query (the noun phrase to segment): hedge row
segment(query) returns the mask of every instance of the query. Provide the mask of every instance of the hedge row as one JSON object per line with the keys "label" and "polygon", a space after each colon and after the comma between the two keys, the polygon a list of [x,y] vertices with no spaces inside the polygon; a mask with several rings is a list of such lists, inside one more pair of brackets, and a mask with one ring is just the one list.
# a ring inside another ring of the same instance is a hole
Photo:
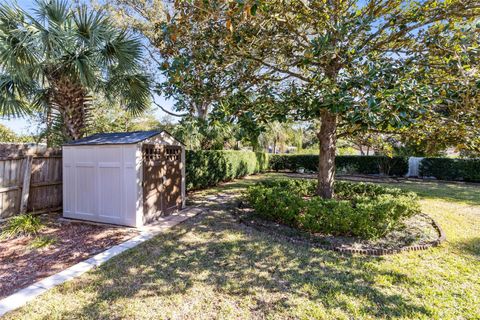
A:
{"label": "hedge row", "polygon": [[267,170],[269,165],[267,153],[258,153],[245,151],[221,150],[191,151],[187,149],[186,154],[186,184],[187,190],[192,190],[206,188],[218,184],[219,182],[226,181]]}
{"label": "hedge row", "polygon": [[[227,151],[208,150],[210,151],[186,151],[186,168],[187,190],[194,190],[213,186],[223,181],[227,181],[247,175],[265,171],[270,168],[277,171],[282,170],[297,171],[300,167],[310,171],[317,171],[318,165],[318,155],[268,155],[264,153],[226,150]],[[393,176],[405,176],[408,171],[408,157],[366,156],[336,156],[336,168],[338,173],[352,174],[381,174]],[[475,182],[480,182],[480,159],[425,158],[420,164],[420,175],[427,177],[434,177],[441,180],[461,180]]]}
{"label": "hedge row", "polygon": [[[336,156],[336,169],[338,173],[353,174],[381,174],[395,176],[402,176],[408,173],[408,157],[402,157],[369,156]],[[297,171],[300,167],[310,171],[317,171],[319,158],[318,155],[272,155],[270,158],[270,168],[277,171],[284,170]]]}
{"label": "hedge row", "polygon": [[441,180],[460,180],[474,182],[480,182],[480,159],[462,159],[440,158],[424,158],[420,164],[420,175],[426,177],[434,177]]}

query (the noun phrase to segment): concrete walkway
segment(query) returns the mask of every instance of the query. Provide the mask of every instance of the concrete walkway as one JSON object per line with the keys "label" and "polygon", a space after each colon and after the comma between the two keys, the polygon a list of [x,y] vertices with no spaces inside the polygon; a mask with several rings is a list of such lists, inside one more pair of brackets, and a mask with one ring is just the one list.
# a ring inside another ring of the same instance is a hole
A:
{"label": "concrete walkway", "polygon": [[206,209],[198,207],[192,207],[158,220],[154,223],[148,225],[140,229],[140,235],[126,241],[110,248],[82,262],[76,264],[60,272],[35,283],[1,300],[0,301],[0,317],[6,313],[14,310],[24,305],[46,291],[72,279],[76,278],[95,267],[99,266],[112,258],[129,249],[133,248],[172,227],[200,213]]}

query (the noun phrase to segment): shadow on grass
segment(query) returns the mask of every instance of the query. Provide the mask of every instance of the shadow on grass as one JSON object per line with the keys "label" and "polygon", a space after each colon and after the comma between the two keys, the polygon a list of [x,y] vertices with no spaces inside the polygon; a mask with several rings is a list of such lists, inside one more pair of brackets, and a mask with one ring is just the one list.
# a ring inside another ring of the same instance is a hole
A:
{"label": "shadow on grass", "polygon": [[250,185],[254,184],[256,182],[269,179],[281,178],[280,176],[274,177],[267,176],[260,174],[252,175],[242,179],[238,179],[228,182],[224,182],[210,188],[204,190],[189,192],[187,201],[191,204],[190,198],[209,194],[211,195],[216,194],[223,192],[227,192],[231,193],[233,192],[237,192],[241,193],[244,189]]}
{"label": "shadow on grass", "polygon": [[437,182],[401,182],[403,183],[387,184],[393,187],[396,187],[415,192],[420,196],[426,198],[447,200],[448,201],[461,202],[472,205],[480,205],[480,185],[460,184],[452,184]]}
{"label": "shadow on grass", "polygon": [[473,255],[479,256],[480,258],[480,237],[475,237],[477,238],[473,238],[463,241],[454,244],[459,248],[459,249]]}
{"label": "shadow on grass", "polygon": [[[68,317],[108,318],[108,306],[116,301],[127,304],[129,300],[157,297],[160,305],[163,297],[175,294],[189,295],[197,290],[189,291],[196,286],[207,286],[222,295],[241,301],[249,301],[254,311],[266,317],[275,309],[292,310],[297,299],[304,299],[324,306],[326,310],[340,309],[349,314],[346,298],[361,302],[360,313],[374,318],[381,317],[427,317],[431,315],[427,309],[408,300],[400,295],[383,292],[374,286],[376,277],[388,277],[395,284],[405,284],[412,288],[417,284],[407,275],[399,272],[378,270],[376,263],[382,258],[370,257],[349,257],[326,251],[289,244],[239,225],[228,212],[235,203],[226,199],[209,204],[209,212],[188,221],[184,224],[110,261],[96,272],[93,280],[76,287],[79,291],[84,286],[96,292],[96,298],[78,310],[68,310]],[[264,302],[258,292],[265,292],[272,298]],[[189,303],[187,299],[178,303]]]}

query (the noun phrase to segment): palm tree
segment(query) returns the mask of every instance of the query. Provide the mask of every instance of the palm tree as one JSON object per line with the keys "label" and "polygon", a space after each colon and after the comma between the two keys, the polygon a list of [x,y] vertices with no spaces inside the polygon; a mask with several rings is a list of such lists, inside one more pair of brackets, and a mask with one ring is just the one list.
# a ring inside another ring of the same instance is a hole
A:
{"label": "palm tree", "polygon": [[260,143],[268,150],[269,150],[271,144],[273,144],[272,152],[275,154],[278,150],[283,153],[285,150],[286,143],[289,137],[289,132],[291,131],[290,124],[286,123],[282,123],[277,121],[274,121],[267,124],[266,131],[261,134],[259,138]]}
{"label": "palm tree", "polygon": [[140,40],[123,30],[118,30],[103,12],[91,10],[85,6],[72,8],[67,0],[38,0],[31,14],[14,4],[0,4],[0,116],[20,116],[37,110],[56,117],[63,123],[64,135],[73,140],[81,138],[89,115],[90,96],[94,93],[102,94],[111,99],[118,99],[127,110],[137,113],[147,109],[150,101],[149,79],[141,70],[142,53]]}

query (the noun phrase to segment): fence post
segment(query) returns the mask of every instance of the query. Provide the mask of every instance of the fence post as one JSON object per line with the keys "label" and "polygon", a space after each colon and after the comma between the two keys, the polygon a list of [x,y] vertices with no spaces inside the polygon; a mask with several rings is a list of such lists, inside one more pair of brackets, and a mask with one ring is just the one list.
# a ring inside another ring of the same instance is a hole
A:
{"label": "fence post", "polygon": [[23,179],[23,184],[21,196],[20,213],[21,214],[25,213],[27,209],[29,195],[30,189],[31,171],[33,159],[33,156],[29,155],[25,158],[25,165]]}

